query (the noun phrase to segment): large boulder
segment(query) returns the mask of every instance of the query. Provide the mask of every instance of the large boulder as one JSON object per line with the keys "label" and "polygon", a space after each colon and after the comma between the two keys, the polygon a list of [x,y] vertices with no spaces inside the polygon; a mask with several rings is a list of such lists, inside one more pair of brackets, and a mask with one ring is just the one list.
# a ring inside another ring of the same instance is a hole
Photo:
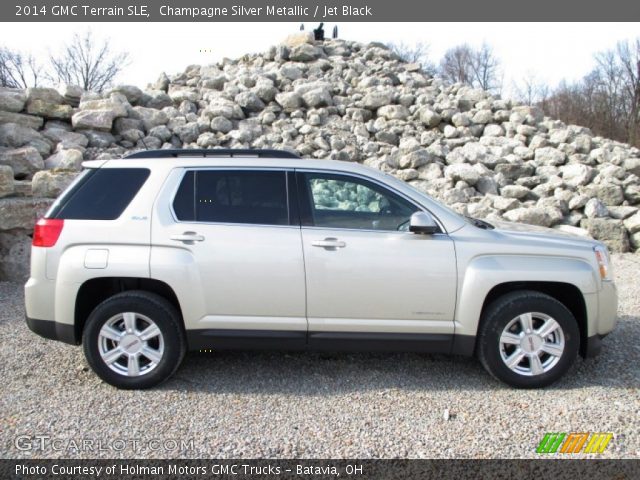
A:
{"label": "large boulder", "polygon": [[378,117],[382,117],[388,120],[405,120],[409,117],[410,113],[408,108],[402,105],[388,105],[378,108],[377,113]]}
{"label": "large boulder", "polygon": [[27,229],[8,232],[0,232],[0,281],[8,281],[24,283],[29,276],[30,264],[29,260],[30,256],[32,240]]}
{"label": "large boulder", "polygon": [[56,144],[57,148],[73,148],[82,149],[88,146],[89,141],[87,137],[80,133],[68,131],[56,128],[52,128],[43,131],[42,134],[51,141]]}
{"label": "large boulder", "polygon": [[605,217],[609,216],[609,212],[607,208],[598,198],[593,198],[588,200],[584,207],[584,213],[587,218],[592,218]]}
{"label": "large boulder", "polygon": [[148,134],[155,137],[159,139],[163,142],[166,142],[170,140],[172,136],[172,132],[168,128],[166,125],[161,125],[151,129]]}
{"label": "large boulder", "polygon": [[332,98],[331,94],[328,89],[324,88],[316,88],[306,92],[302,96],[303,100],[305,104],[308,108],[317,108],[329,106],[333,104]]}
{"label": "large boulder", "polygon": [[288,35],[284,40],[283,45],[289,48],[294,48],[306,44],[314,44],[314,36],[313,32],[306,32],[302,31]]}
{"label": "large boulder", "polygon": [[533,174],[534,169],[531,165],[523,163],[517,163],[503,163],[496,165],[494,171],[501,174],[506,178],[512,181],[516,180],[523,177],[527,177]]}
{"label": "large boulder", "polygon": [[44,215],[53,201],[49,199],[35,198],[4,198],[0,200],[0,231],[19,229],[31,230],[34,226],[36,221]]}
{"label": "large boulder", "polygon": [[128,115],[128,107],[130,107],[126,101],[126,97],[124,95],[116,93],[112,93],[109,98],[97,99],[83,99],[79,105],[80,110],[95,111],[110,111],[114,118],[125,117]]}
{"label": "large boulder", "polygon": [[143,95],[143,91],[139,88],[135,86],[129,85],[119,85],[111,89],[110,93],[116,93],[124,95],[129,103],[133,105],[137,103],[141,99]]}
{"label": "large boulder", "polygon": [[61,171],[49,171],[45,170],[36,173],[33,178],[32,183],[32,193],[34,197],[49,198],[56,198],[68,187],[78,174],[77,172]]}
{"label": "large boulder", "polygon": [[213,132],[219,132],[226,133],[230,132],[233,128],[233,123],[228,119],[222,116],[218,116],[213,118],[210,123],[210,127]]}
{"label": "large boulder", "polygon": [[439,125],[442,119],[441,115],[437,113],[429,108],[423,108],[420,112],[419,117],[421,122],[427,127],[431,128],[435,127]]}
{"label": "large boulder", "polygon": [[251,91],[246,91],[238,94],[235,98],[235,102],[247,112],[257,112],[262,110],[265,108],[265,104],[257,94]]}
{"label": "large boulder", "polygon": [[493,120],[493,111],[487,109],[477,111],[472,118],[472,122],[476,124],[490,124]]}
{"label": "large boulder", "polygon": [[40,141],[44,140],[41,134],[32,128],[27,127],[12,123],[0,124],[0,146],[20,147],[34,141]]}
{"label": "large boulder", "polygon": [[190,88],[170,88],[168,94],[171,99],[174,103],[178,104],[186,100],[192,102],[197,102],[199,95],[197,90]]}
{"label": "large boulder", "polygon": [[520,200],[525,198],[531,194],[531,190],[524,186],[518,185],[507,185],[499,189],[500,193],[503,197],[508,198],[520,199]]}
{"label": "large boulder", "polygon": [[8,196],[13,194],[15,190],[14,178],[14,174],[12,169],[8,166],[4,165],[0,165],[0,198]]}
{"label": "large boulder", "polygon": [[15,149],[8,149],[4,150],[0,149],[0,165],[5,165],[11,168],[15,177],[19,179],[29,177],[36,172],[45,168],[43,160],[38,150],[32,147],[22,147]]}
{"label": "large boulder", "polygon": [[564,183],[572,187],[576,187],[586,185],[592,180],[596,173],[595,169],[587,165],[577,163],[562,166],[560,169]]}
{"label": "large boulder", "polygon": [[75,85],[70,85],[62,84],[58,89],[58,91],[63,98],[66,103],[74,107],[78,106],[84,92],[83,88],[79,86]]}
{"label": "large boulder", "polygon": [[470,185],[474,185],[479,179],[481,175],[479,171],[472,166],[468,164],[461,163],[447,166],[444,171],[445,178],[450,179],[455,182],[461,180],[469,184]]}
{"label": "large boulder", "polygon": [[58,91],[52,88],[28,88],[26,94],[27,98],[26,109],[27,113],[40,116],[47,118],[62,119],[71,119],[72,109],[70,105],[64,103],[65,101]]}
{"label": "large boulder", "polygon": [[391,104],[393,99],[393,94],[391,90],[374,90],[365,95],[362,101],[363,107],[372,110],[376,110],[381,107]]}
{"label": "large boulder", "polygon": [[303,103],[301,95],[295,92],[283,92],[276,95],[275,99],[278,104],[282,107],[285,112],[292,112],[302,107]]}
{"label": "large boulder", "polygon": [[605,243],[609,249],[615,252],[629,252],[630,246],[628,233],[623,223],[623,221],[603,218],[582,219],[580,226],[588,231],[592,237]]}
{"label": "large boulder", "polygon": [[596,188],[596,194],[597,198],[601,200],[605,205],[621,205],[624,200],[624,193],[621,187],[617,185],[609,184],[602,184]]}
{"label": "large boulder", "polygon": [[535,150],[535,160],[540,163],[544,165],[557,166],[564,164],[566,161],[566,154],[552,147],[542,147]]}
{"label": "large boulder", "polygon": [[150,131],[153,128],[160,125],[165,125],[168,123],[169,119],[167,115],[164,111],[145,107],[137,106],[132,108],[131,117],[142,121],[146,131]]}
{"label": "large boulder", "polygon": [[510,210],[504,213],[503,217],[508,220],[514,222],[549,227],[557,223],[557,219],[555,217],[555,212],[551,212],[546,208],[535,207],[531,208],[518,208]]}
{"label": "large boulder", "polygon": [[46,169],[60,169],[78,171],[81,169],[81,165],[83,161],[83,153],[76,149],[71,149],[65,150],[63,149],[47,158],[44,163]]}
{"label": "large boulder", "polygon": [[631,216],[624,220],[624,225],[629,232],[630,234],[634,234],[638,232],[640,232],[640,213],[637,213],[632,216]]}
{"label": "large boulder", "polygon": [[[399,158],[398,163],[398,167],[402,169],[409,168],[413,169],[417,169],[428,164],[433,161],[433,155],[425,149],[417,149],[403,155]],[[439,167],[437,167],[437,171],[440,172]]]}
{"label": "large boulder", "polygon": [[82,130],[78,132],[81,133],[88,139],[88,147],[93,148],[107,148],[111,146],[115,143],[115,138],[110,132],[94,130]]}
{"label": "large boulder", "polygon": [[25,127],[34,129],[38,129],[42,127],[44,122],[43,118],[38,116],[30,115],[19,113],[0,111],[0,124],[11,123],[19,125]]}
{"label": "large boulder", "polygon": [[2,87],[0,90],[0,111],[9,112],[21,112],[24,108],[27,98],[25,93],[23,90],[7,88]]}
{"label": "large boulder", "polygon": [[307,43],[303,43],[292,48],[289,54],[289,58],[291,61],[308,62],[314,61],[324,55],[323,49]]}
{"label": "large boulder", "polygon": [[151,90],[146,92],[145,93],[144,102],[142,106],[159,110],[165,107],[173,105],[173,101],[169,95],[165,92],[160,90]]}
{"label": "large boulder", "polygon": [[79,111],[72,116],[72,124],[75,129],[86,129],[110,131],[117,113],[112,110],[108,110],[83,110]]}
{"label": "large boulder", "polygon": [[640,158],[629,158],[624,161],[623,165],[624,167],[629,173],[634,174],[639,177],[640,177]]}
{"label": "large boulder", "polygon": [[199,128],[197,123],[193,122],[174,128],[174,133],[179,137],[182,142],[186,144],[194,142],[198,139],[200,133]]}

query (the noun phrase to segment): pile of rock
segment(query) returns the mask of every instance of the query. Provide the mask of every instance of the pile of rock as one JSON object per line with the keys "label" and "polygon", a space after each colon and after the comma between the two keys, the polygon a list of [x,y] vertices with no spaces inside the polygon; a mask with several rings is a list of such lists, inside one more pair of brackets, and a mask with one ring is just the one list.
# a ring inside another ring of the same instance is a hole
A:
{"label": "pile of rock", "polygon": [[248,55],[209,66],[189,66],[181,75],[163,75],[144,90],[133,86],[120,86],[99,95],[70,86],[22,90],[0,89],[0,198],[0,278],[24,277],[32,223],[80,170],[83,159],[116,158],[134,150],[164,148],[284,148],[304,156],[359,162],[386,171],[441,200],[462,213],[481,218],[529,223],[592,236],[605,242],[614,251],[640,250],[640,151],[627,145],[591,135],[589,129],[546,118],[538,108],[520,105],[462,85],[449,85],[424,73],[418,65],[403,62],[383,45],[334,40],[316,43],[304,32],[261,54]]}

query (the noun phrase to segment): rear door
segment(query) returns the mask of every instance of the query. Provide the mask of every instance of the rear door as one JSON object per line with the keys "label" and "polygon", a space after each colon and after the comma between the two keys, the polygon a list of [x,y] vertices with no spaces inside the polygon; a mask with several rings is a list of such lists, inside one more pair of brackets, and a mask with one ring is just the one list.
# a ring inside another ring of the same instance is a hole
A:
{"label": "rear door", "polygon": [[297,173],[307,285],[307,311],[309,326],[309,343],[313,346],[341,346],[351,349],[369,349],[449,351],[454,330],[454,315],[456,288],[456,262],[453,242],[446,233],[430,235],[419,235],[408,232],[409,217],[421,208],[401,195],[372,180],[350,174],[302,171]]}
{"label": "rear door", "polygon": [[173,279],[193,302],[188,308],[192,318],[186,319],[189,328],[212,340],[212,345],[237,342],[247,345],[247,340],[272,341],[282,347],[285,340],[304,345],[307,328],[305,313],[305,278],[299,225],[296,213],[290,208],[288,194],[289,183],[293,177],[284,170],[262,169],[188,169],[182,172],[174,195],[167,206],[170,216],[153,223],[152,275],[171,276],[171,269],[175,269]]}

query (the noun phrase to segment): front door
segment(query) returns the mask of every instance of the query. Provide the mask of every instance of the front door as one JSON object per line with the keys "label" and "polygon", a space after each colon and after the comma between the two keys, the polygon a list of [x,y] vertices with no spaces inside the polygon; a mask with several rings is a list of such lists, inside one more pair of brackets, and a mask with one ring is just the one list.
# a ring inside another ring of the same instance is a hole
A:
{"label": "front door", "polygon": [[309,341],[311,346],[359,349],[410,349],[448,352],[453,338],[456,285],[456,267],[453,241],[446,234],[422,235],[410,233],[408,229],[410,215],[421,208],[413,202],[377,183],[355,175],[308,172],[297,172],[297,179],[302,221],[302,234],[306,274]]}

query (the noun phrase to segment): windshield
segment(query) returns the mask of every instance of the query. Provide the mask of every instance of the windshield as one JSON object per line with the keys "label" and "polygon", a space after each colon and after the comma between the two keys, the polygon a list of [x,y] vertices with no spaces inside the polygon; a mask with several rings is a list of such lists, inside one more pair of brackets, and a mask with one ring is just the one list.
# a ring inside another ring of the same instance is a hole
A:
{"label": "windshield", "polygon": [[417,188],[412,185],[401,180],[388,173],[385,173],[391,181],[397,185],[401,185],[409,188],[421,196],[426,197],[429,201],[437,203],[440,207],[446,210],[453,215],[463,220],[468,221],[467,217],[462,215],[450,207],[439,201],[435,199],[423,191]]}
{"label": "windshield", "polygon": [[460,214],[449,206],[435,199],[428,194],[420,190],[414,186],[399,179],[390,174],[385,172],[385,174],[391,182],[408,187],[413,191],[423,197],[425,197],[429,200],[438,204],[443,209],[467,223],[479,228],[486,229],[491,229],[496,228],[491,224],[483,220]]}

